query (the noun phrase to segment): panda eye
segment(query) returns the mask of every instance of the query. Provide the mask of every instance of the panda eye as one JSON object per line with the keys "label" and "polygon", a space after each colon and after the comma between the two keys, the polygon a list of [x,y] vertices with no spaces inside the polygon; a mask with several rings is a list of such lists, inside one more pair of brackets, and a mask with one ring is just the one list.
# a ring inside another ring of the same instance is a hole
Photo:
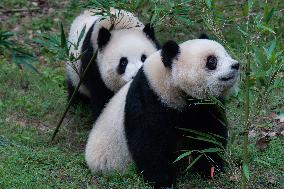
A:
{"label": "panda eye", "polygon": [[208,56],[206,66],[209,70],[215,70],[217,66],[217,58],[215,56],[211,55],[212,56]]}
{"label": "panda eye", "polygon": [[142,63],[143,62],[146,60],[147,56],[144,54],[142,54],[141,59]]}
{"label": "panda eye", "polygon": [[126,69],[128,63],[128,59],[126,57],[122,57],[120,60],[117,70],[117,71],[120,75],[124,73]]}

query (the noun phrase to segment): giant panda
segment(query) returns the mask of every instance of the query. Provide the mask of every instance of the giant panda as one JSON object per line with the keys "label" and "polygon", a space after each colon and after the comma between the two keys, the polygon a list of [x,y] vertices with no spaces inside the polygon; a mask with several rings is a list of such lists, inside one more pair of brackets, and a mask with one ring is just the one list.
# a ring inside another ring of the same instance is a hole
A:
{"label": "giant panda", "polygon": [[[98,50],[96,59],[90,66],[79,89],[79,93],[75,97],[74,102],[83,101],[81,102],[90,103],[94,121],[98,117],[105,104],[113,95],[117,91],[126,83],[133,78],[147,57],[159,49],[159,44],[156,40],[153,27],[149,24],[145,26],[132,14],[123,10],[111,9],[112,16],[104,17],[100,15],[93,16],[97,10],[86,10],[74,20],[71,26],[68,41],[70,44],[70,53],[75,57],[81,57],[76,62],[66,62],[67,79],[69,98],[70,100],[75,88],[79,82],[79,74],[82,74],[90,61],[94,53]],[[80,40],[81,33],[84,34]],[[85,29],[85,33],[81,32]]]}
{"label": "giant panda", "polygon": [[[110,101],[94,125],[87,142],[85,156],[88,167],[94,172],[107,172],[115,170],[124,171],[129,163],[134,163],[138,172],[142,174],[144,179],[156,188],[165,187],[170,187],[175,184],[176,177],[179,169],[177,164],[173,163],[182,150],[199,150],[211,148],[216,148],[215,144],[199,140],[191,140],[186,136],[190,135],[179,128],[185,128],[204,133],[208,133],[218,136],[216,139],[225,149],[228,131],[225,110],[215,103],[198,103],[200,99],[216,98],[223,102],[223,98],[229,94],[235,88],[239,73],[239,63],[230,57],[222,45],[215,41],[207,39],[193,39],[179,45],[173,41],[167,42],[161,50],[151,55],[146,61],[133,80],[125,85]],[[194,165],[194,171],[206,177],[211,175],[213,166],[218,170],[223,170],[223,160],[217,153],[209,153],[201,157]],[[199,153],[193,154],[193,158],[198,157]]]}

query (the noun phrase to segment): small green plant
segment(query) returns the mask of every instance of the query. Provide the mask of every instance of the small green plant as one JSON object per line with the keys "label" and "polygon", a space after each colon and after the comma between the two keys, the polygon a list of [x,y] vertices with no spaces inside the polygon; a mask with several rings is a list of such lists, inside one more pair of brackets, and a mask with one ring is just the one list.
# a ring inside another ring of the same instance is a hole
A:
{"label": "small green plant", "polygon": [[278,35],[281,31],[270,21],[276,12],[276,8],[273,4],[258,2],[252,0],[248,0],[243,6],[242,16],[233,16],[226,18],[222,17],[218,11],[215,2],[210,0],[205,2],[208,10],[214,9],[214,11],[206,11],[205,18],[205,22],[207,26],[217,38],[223,42],[230,49],[236,54],[232,47],[227,42],[222,31],[226,23],[228,24],[233,20],[239,20],[234,25],[231,31],[232,33],[238,32],[240,37],[240,47],[244,53],[239,55],[240,59],[243,64],[242,83],[242,89],[237,97],[243,102],[244,113],[242,118],[243,122],[243,141],[242,184],[242,188],[246,189],[248,186],[248,182],[250,177],[249,164],[249,141],[248,136],[250,126],[253,120],[251,115],[258,115],[261,111],[267,111],[269,107],[267,102],[271,93],[275,93],[283,88],[283,77],[280,76],[284,73],[283,64],[283,49],[276,46],[283,45],[279,40],[276,30],[278,30]]}
{"label": "small green plant", "polygon": [[78,49],[79,44],[83,37],[84,36],[86,27],[83,28],[76,43],[75,44],[67,40],[64,29],[62,23],[60,25],[60,35],[40,35],[41,38],[34,40],[36,42],[41,45],[45,48],[50,52],[55,55],[58,60],[69,62],[67,63],[70,64],[74,70],[78,75],[80,80],[73,93],[64,112],[59,121],[55,129],[51,140],[53,141],[56,136],[63,121],[67,113],[71,106],[76,93],[78,92],[79,88],[82,83],[86,73],[92,62],[96,59],[97,53],[94,53],[91,59],[87,65],[85,70],[84,70],[82,74],[77,68],[75,64],[81,57],[84,53],[84,52],[77,56],[72,53],[70,53],[70,48],[73,47],[76,49]]}
{"label": "small green plant", "polygon": [[192,21],[189,19],[188,14],[192,9],[190,5],[193,1],[191,0],[164,1],[146,0],[134,0],[130,3],[126,0],[120,1],[110,0],[112,1],[94,0],[90,0],[85,6],[89,8],[100,9],[104,15],[111,15],[110,10],[113,6],[113,8],[126,10],[134,13],[138,16],[141,17],[152,24],[156,26],[173,26],[192,25]]}
{"label": "small green plant", "polygon": [[11,39],[14,35],[14,33],[8,31],[4,31],[0,30],[0,55],[9,54],[10,54],[11,57],[13,62],[20,68],[22,69],[24,67],[29,69],[33,71],[38,73],[37,69],[30,63],[35,61],[35,56],[27,51],[27,50],[13,40]]}
{"label": "small green plant", "polygon": [[0,52],[4,52],[5,49],[8,48],[6,49],[11,49],[13,45],[12,39],[11,41],[10,39],[14,34],[12,32],[4,31],[0,31],[0,50],[1,50]]}
{"label": "small green plant", "polygon": [[211,144],[216,147],[213,147],[200,150],[192,150],[183,152],[182,154],[178,156],[174,162],[175,163],[179,161],[184,158],[189,158],[193,154],[198,154],[198,156],[194,159],[193,159],[185,170],[186,171],[187,171],[203,156],[205,156],[212,164],[216,169],[216,170],[220,170],[219,169],[218,165],[215,165],[213,160],[212,160],[208,154],[213,153],[217,153],[221,158],[225,159],[223,154],[225,154],[225,156],[228,156],[226,149],[225,149],[220,141],[221,138],[221,140],[225,140],[224,138],[218,135],[211,133],[205,133],[198,131],[190,129],[182,128],[179,129],[185,131],[189,134],[186,137],[193,140],[198,141],[205,142]]}

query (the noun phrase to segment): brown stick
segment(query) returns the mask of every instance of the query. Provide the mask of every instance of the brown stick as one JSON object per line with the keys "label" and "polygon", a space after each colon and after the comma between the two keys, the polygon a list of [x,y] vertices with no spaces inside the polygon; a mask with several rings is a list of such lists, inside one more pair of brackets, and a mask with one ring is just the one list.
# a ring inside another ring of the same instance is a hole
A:
{"label": "brown stick", "polygon": [[6,10],[8,9],[0,10],[1,13],[10,13],[21,12],[25,12],[38,11],[41,9],[39,8],[32,8],[26,9],[28,8],[25,8],[21,9],[14,9]]}

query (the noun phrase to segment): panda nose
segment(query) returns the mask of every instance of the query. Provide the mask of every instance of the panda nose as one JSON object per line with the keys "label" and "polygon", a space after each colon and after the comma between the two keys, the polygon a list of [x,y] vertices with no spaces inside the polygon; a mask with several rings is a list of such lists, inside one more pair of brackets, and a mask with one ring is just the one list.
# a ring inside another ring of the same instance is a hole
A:
{"label": "panda nose", "polygon": [[232,65],[231,68],[237,70],[239,70],[240,64],[238,63],[236,63]]}

